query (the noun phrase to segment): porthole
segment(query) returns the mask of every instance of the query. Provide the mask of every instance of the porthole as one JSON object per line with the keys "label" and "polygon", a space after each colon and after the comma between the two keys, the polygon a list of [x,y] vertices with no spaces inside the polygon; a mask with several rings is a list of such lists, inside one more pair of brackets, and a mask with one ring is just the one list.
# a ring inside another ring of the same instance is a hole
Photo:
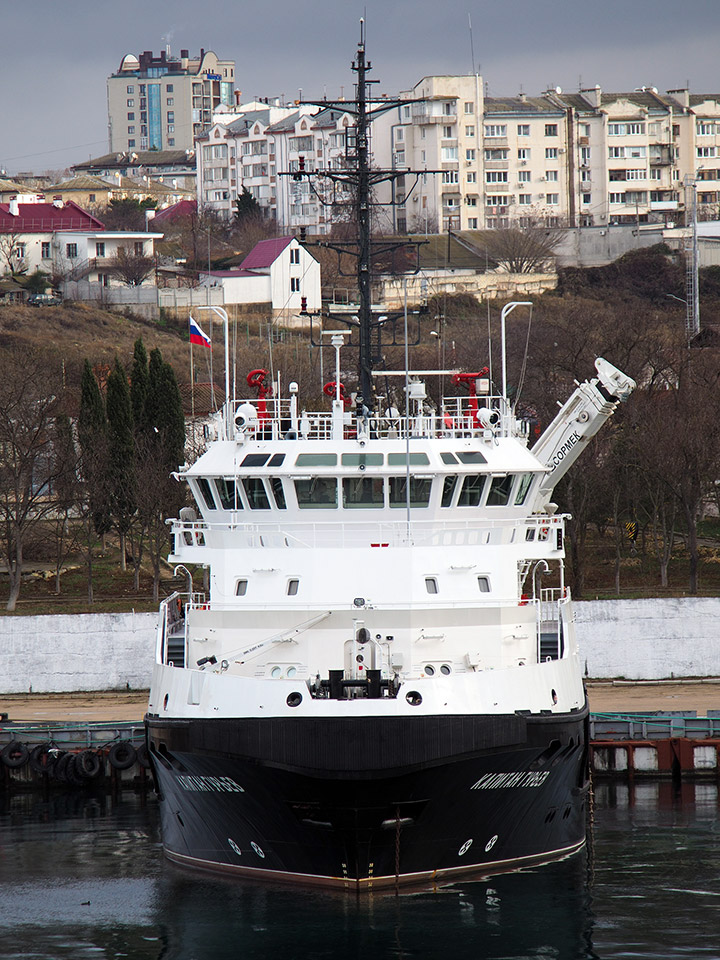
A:
{"label": "porthole", "polygon": [[287,669],[287,671],[286,675],[288,679],[294,678],[297,672],[296,667],[292,666]]}
{"label": "porthole", "polygon": [[406,695],[406,701],[412,706],[419,706],[422,702],[422,697],[420,693],[416,691],[409,691]]}
{"label": "porthole", "polygon": [[494,835],[490,839],[485,846],[485,853],[489,852],[493,848],[496,843],[498,839],[498,835]]}
{"label": "porthole", "polygon": [[427,664],[424,668],[424,673],[425,671],[426,676],[432,677],[435,673],[435,669],[431,664]]}
{"label": "porthole", "polygon": [[271,678],[277,679],[282,676],[282,669],[278,666],[274,666],[271,670],[270,674]]}
{"label": "porthole", "polygon": [[239,856],[241,856],[241,849],[232,838],[227,838],[227,841],[232,850]]}
{"label": "porthole", "polygon": [[302,696],[299,692],[295,691],[288,695],[286,702],[289,707],[296,707],[300,705],[302,701]]}
{"label": "porthole", "polygon": [[469,839],[464,842],[458,851],[458,857],[462,856],[469,850],[473,843],[473,839]]}
{"label": "porthole", "polygon": [[451,666],[447,664],[442,664],[440,668],[441,675],[442,674],[446,676],[450,675],[450,674],[452,670]]}
{"label": "porthole", "polygon": [[551,691],[551,695],[552,703],[556,705],[558,701],[558,697],[556,692],[553,688]]}
{"label": "porthole", "polygon": [[262,849],[258,844],[251,840],[251,846],[253,850],[260,858],[264,859],[265,857],[264,851]]}

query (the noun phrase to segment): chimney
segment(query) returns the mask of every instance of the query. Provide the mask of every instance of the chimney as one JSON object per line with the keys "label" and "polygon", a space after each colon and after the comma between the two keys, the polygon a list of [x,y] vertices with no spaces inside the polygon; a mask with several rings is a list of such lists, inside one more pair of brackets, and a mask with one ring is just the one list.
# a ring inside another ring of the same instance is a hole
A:
{"label": "chimney", "polygon": [[9,214],[15,217],[19,216],[19,205],[17,197],[12,197],[9,201]]}
{"label": "chimney", "polygon": [[582,89],[580,91],[581,96],[596,110],[600,108],[602,101],[602,91],[600,85],[595,85],[595,87]]}
{"label": "chimney", "polygon": [[689,98],[690,96],[689,89],[685,88],[684,89],[668,90],[668,95],[677,100],[684,108],[688,109],[690,105]]}
{"label": "chimney", "polygon": [[181,68],[183,71],[187,71],[188,67],[189,51],[186,49],[181,49],[180,55],[181,57]]}

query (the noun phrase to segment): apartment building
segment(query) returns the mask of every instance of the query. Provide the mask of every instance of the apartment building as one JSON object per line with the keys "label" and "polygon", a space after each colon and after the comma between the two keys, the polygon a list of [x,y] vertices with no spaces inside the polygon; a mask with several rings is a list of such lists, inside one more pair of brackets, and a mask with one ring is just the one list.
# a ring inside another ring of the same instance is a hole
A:
{"label": "apartment building", "polygon": [[109,151],[117,153],[152,150],[192,149],[196,137],[212,122],[213,113],[221,104],[234,106],[235,64],[234,60],[220,60],[214,52],[201,49],[199,56],[191,58],[187,49],[181,50],[179,58],[171,56],[169,47],[156,56],[149,50],[138,55],[128,54],[122,58],[119,68],[107,81]]}

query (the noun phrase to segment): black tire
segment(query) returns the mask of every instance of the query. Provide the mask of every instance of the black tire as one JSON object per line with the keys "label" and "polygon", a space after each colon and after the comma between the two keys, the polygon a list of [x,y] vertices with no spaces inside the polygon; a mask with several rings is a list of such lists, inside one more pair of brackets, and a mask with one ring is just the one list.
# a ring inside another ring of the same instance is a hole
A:
{"label": "black tire", "polygon": [[66,768],[66,775],[69,784],[76,786],[84,786],[86,781],[79,771],[77,764],[77,754],[71,753]]}
{"label": "black tire", "polygon": [[100,775],[102,768],[102,764],[100,759],[94,751],[87,749],[75,755],[74,762],[75,772],[84,780],[90,780],[95,779]]}
{"label": "black tire", "polygon": [[146,743],[143,743],[137,748],[136,753],[137,761],[143,769],[150,769],[149,754]]}
{"label": "black tire", "polygon": [[119,770],[125,770],[131,768],[135,763],[137,758],[137,754],[133,745],[127,741],[121,741],[114,744],[109,751],[108,758],[109,762],[114,769]]}
{"label": "black tire", "polygon": [[19,769],[25,766],[29,758],[29,751],[26,745],[20,741],[12,741],[4,747],[0,753],[0,757],[5,765],[11,769]]}
{"label": "black tire", "polygon": [[32,771],[39,775],[52,775],[55,763],[55,757],[51,750],[51,744],[48,742],[44,742],[35,746],[30,753],[29,761],[29,765]]}
{"label": "black tire", "polygon": [[67,769],[70,762],[73,758],[72,754],[65,752],[59,752],[57,756],[53,771],[53,776],[55,780],[61,783],[69,783],[70,781],[68,775]]}

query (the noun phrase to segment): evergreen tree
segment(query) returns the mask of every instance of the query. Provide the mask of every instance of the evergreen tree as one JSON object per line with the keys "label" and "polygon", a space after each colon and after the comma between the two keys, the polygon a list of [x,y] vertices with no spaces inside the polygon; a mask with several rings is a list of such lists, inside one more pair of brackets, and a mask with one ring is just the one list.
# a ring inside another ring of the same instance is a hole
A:
{"label": "evergreen tree", "polygon": [[242,221],[248,218],[259,219],[262,215],[260,204],[249,190],[244,185],[241,193],[236,200],[236,221]]}
{"label": "evergreen tree", "polygon": [[108,425],[105,404],[96,378],[89,361],[85,359],[81,381],[81,395],[78,422],[78,436],[81,454],[80,470],[87,489],[86,497],[89,505],[93,527],[99,536],[105,536],[112,527],[111,521],[107,479],[107,459]]}
{"label": "evergreen tree", "polygon": [[136,430],[143,428],[145,424],[145,410],[149,381],[148,357],[142,338],[138,338],[134,345],[134,356],[131,377],[131,399],[134,425]]}
{"label": "evergreen tree", "polygon": [[125,540],[136,505],[135,452],[132,409],[129,386],[125,372],[117,356],[114,365],[108,377],[107,388],[108,448],[108,472],[111,514],[121,539],[121,569],[126,570]]}

